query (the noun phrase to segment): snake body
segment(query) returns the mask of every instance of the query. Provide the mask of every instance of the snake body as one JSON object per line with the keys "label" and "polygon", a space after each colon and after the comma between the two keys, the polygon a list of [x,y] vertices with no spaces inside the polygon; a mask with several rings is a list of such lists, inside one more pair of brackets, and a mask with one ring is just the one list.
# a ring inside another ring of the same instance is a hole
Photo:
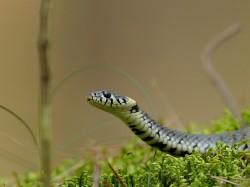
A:
{"label": "snake body", "polygon": [[[182,155],[189,154],[195,151],[202,153],[206,153],[210,147],[215,147],[217,142],[221,142],[226,144],[230,147],[235,143],[250,138],[250,127],[243,128],[243,129],[221,134],[204,135],[200,134],[191,134],[185,133],[170,129],[159,124],[152,118],[146,113],[138,107],[137,103],[132,99],[126,96],[119,95],[115,93],[108,91],[105,90],[92,92],[87,96],[87,101],[92,105],[100,109],[110,113],[121,119],[135,134],[145,142],[151,146],[156,147],[165,152],[176,155]],[[248,142],[236,148],[239,150],[244,150],[250,148],[250,143]]]}

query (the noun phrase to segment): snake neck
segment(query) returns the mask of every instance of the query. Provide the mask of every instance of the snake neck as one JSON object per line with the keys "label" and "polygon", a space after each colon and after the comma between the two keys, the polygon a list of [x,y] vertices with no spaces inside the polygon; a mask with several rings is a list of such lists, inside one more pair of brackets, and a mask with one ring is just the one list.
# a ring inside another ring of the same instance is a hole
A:
{"label": "snake neck", "polygon": [[[158,123],[136,105],[131,108],[131,109],[126,111],[112,112],[112,113],[123,121],[139,138],[151,146],[159,148],[162,151],[167,152],[173,155],[183,155],[192,153],[192,151],[203,153],[207,152],[210,147],[215,147],[217,142],[219,141],[227,144],[231,147],[233,143],[241,141],[246,138],[250,138],[250,128],[247,128],[240,130],[227,133],[210,135],[193,134],[189,134],[176,131],[163,126]],[[250,146],[250,144],[247,143],[238,148],[239,150],[248,149]]]}
{"label": "snake neck", "polygon": [[[138,107],[138,105],[136,105],[127,111],[121,112],[114,114],[115,115],[123,121],[133,132],[135,134],[142,140],[152,147],[156,147],[160,149],[162,151],[167,152],[174,155],[183,155],[187,153],[188,152],[188,148],[186,147],[183,151],[178,144],[179,140],[174,137],[178,134],[181,135],[185,135],[185,133],[183,133],[164,127],[158,123],[145,112]],[[193,149],[189,149],[190,154],[191,153]]]}

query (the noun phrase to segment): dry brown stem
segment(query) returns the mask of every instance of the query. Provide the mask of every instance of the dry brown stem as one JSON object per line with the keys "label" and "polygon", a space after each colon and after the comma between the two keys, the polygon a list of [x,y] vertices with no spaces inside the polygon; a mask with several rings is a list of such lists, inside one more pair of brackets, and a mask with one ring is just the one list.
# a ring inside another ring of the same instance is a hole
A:
{"label": "dry brown stem", "polygon": [[52,4],[52,0],[42,0],[40,10],[40,23],[38,41],[38,49],[40,68],[40,83],[39,118],[39,131],[40,135],[39,140],[41,148],[41,162],[40,164],[42,177],[42,181],[43,185],[47,187],[51,186],[51,146],[51,128],[52,124],[51,115],[51,108],[49,96],[50,94],[50,78],[51,78],[49,66],[49,58],[48,53],[50,45],[50,40],[49,36],[50,30],[50,19]]}
{"label": "dry brown stem", "polygon": [[225,103],[227,108],[232,112],[235,117],[239,117],[240,115],[240,111],[236,100],[231,93],[226,83],[220,75],[220,74],[216,72],[212,65],[211,60],[212,56],[215,52],[222,44],[226,42],[240,31],[241,27],[240,24],[233,24],[228,28],[212,40],[205,48],[202,53],[201,57],[202,63],[202,67],[212,83],[214,85],[218,92],[222,97]]}

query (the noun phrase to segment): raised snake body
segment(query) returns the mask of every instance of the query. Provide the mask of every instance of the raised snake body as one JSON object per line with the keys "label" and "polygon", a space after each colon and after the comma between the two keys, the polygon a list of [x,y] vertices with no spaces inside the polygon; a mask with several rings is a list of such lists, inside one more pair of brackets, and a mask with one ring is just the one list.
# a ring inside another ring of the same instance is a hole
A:
{"label": "raised snake body", "polygon": [[[99,91],[91,92],[87,97],[87,101],[91,104],[96,107],[112,114],[119,118],[126,123],[129,128],[139,137],[145,142],[151,146],[159,148],[161,151],[168,152],[175,155],[184,155],[193,151],[203,153],[207,152],[209,148],[214,147],[218,141],[227,144],[231,147],[234,143],[239,142],[245,139],[250,139],[250,127],[226,133],[209,135],[183,133],[170,129],[159,124],[138,107],[137,103],[132,99],[128,97],[119,95],[105,90],[103,91]],[[248,142],[237,148],[240,150],[250,149],[250,143]]]}

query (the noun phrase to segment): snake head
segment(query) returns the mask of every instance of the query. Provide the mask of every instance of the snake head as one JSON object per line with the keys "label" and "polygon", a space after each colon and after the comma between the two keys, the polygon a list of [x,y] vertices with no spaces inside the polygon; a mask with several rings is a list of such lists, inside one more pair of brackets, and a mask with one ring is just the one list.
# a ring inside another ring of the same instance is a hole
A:
{"label": "snake head", "polygon": [[133,107],[137,105],[136,103],[137,102],[132,99],[128,97],[117,94],[110,91],[104,90],[100,91],[96,91],[89,93],[89,94],[86,98],[88,103],[89,103],[94,106],[107,112],[115,114],[116,112],[127,111],[128,111]]}

